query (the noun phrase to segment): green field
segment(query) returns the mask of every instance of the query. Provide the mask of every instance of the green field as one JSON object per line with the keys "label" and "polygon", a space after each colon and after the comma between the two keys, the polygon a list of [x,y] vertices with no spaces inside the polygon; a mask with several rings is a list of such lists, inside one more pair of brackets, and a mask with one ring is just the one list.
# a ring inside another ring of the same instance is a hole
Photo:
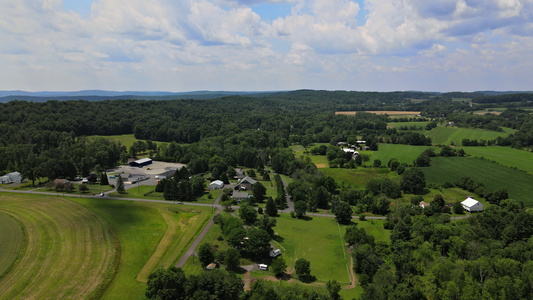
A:
{"label": "green field", "polygon": [[490,146],[481,146],[479,147],[461,147],[467,154],[472,156],[479,157],[483,157],[489,160],[495,161],[502,165],[511,167],[515,167],[519,169],[527,172],[533,174],[533,153],[528,151],[515,149],[510,147]]}
{"label": "green field", "polygon": [[[141,140],[135,138],[134,134],[127,134],[123,135],[112,135],[108,136],[96,135],[88,136],[89,139],[93,139],[101,137],[101,138],[105,138],[111,140],[115,142],[119,142],[122,144],[121,145],[125,146],[129,149],[136,141],[140,141]],[[162,142],[157,142],[153,142],[159,145]]]}
{"label": "green field", "polygon": [[490,140],[495,139],[500,136],[505,137],[512,133],[517,131],[512,129],[507,128],[503,128],[505,132],[499,132],[480,129],[474,129],[454,127],[441,127],[443,126],[432,129],[427,135],[431,138],[432,144],[437,145],[437,144],[448,145],[454,144],[455,145],[461,145],[462,139],[481,140]]}
{"label": "green field", "polygon": [[0,278],[8,270],[18,257],[22,249],[24,240],[24,234],[22,229],[18,223],[10,216],[6,214],[0,212],[0,232],[3,232],[0,236]]}
{"label": "green field", "polygon": [[[438,147],[424,146],[401,145],[399,144],[383,144],[379,144],[378,151],[374,151],[370,152],[370,161],[364,164],[371,166],[373,162],[373,160],[378,159],[382,161],[382,166],[386,166],[388,162],[391,158],[396,158],[401,163],[412,164],[415,159],[425,150],[429,148],[435,149],[436,154],[440,151]],[[358,151],[361,153],[365,153],[368,151]]]}
{"label": "green field", "polygon": [[[153,203],[99,199],[71,198],[73,200],[94,211],[108,222],[118,235],[121,249],[121,258],[118,272],[104,295],[103,299],[144,299],[145,284],[143,278],[139,278],[139,274],[152,257],[156,256],[155,263],[151,263],[154,269],[162,266],[167,267],[175,263],[201,230],[211,215],[211,208],[197,207],[189,207],[181,205]],[[166,234],[169,227],[176,233],[173,237]],[[162,243],[166,247],[159,247]]]}
{"label": "green field", "polygon": [[533,206],[533,198],[530,190],[533,183],[533,175],[488,161],[477,158],[465,157],[451,157],[447,158],[441,157],[436,157],[431,159],[431,167],[421,168],[425,174],[427,183],[443,184],[448,181],[453,183],[463,177],[467,176],[477,182],[482,182],[485,186],[486,190],[490,192],[502,188],[506,188],[511,198],[519,201],[523,201],[526,206]]}
{"label": "green field", "polygon": [[360,168],[354,169],[332,168],[319,169],[320,171],[326,175],[331,176],[339,185],[352,186],[358,188],[364,188],[369,181],[376,178],[388,177],[394,180],[398,178],[398,175],[394,172],[390,172],[390,169],[386,168]]}
{"label": "green field", "polygon": [[23,228],[27,241],[18,259],[0,281],[0,299],[84,299],[98,297],[112,279],[117,269],[117,264],[120,257],[120,249],[114,237],[114,233],[102,217],[81,205],[60,197],[40,195],[10,194],[4,193],[0,195],[0,211],[13,217]]}

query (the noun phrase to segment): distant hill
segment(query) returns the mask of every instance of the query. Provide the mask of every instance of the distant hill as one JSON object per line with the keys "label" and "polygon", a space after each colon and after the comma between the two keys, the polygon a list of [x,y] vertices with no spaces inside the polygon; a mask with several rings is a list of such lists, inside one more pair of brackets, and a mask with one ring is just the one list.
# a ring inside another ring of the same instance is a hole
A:
{"label": "distant hill", "polygon": [[202,91],[182,92],[172,93],[174,92],[148,91],[122,91],[88,90],[68,92],[51,92],[47,91],[37,92],[30,92],[14,90],[15,91],[0,91],[0,102],[3,103],[16,100],[36,102],[45,102],[51,100],[65,101],[72,100],[100,101],[105,100],[131,99],[148,100],[162,100],[185,99],[207,99],[218,98],[227,96],[242,95],[264,95],[274,92],[256,92],[234,91]]}

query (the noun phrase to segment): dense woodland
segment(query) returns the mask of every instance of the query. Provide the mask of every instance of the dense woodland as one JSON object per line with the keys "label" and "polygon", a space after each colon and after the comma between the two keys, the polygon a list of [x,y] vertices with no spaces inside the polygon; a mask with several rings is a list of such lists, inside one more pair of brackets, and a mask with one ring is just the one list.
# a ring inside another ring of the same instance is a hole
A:
{"label": "dense woodland", "polygon": [[[286,190],[294,203],[295,217],[304,217],[307,212],[331,208],[340,223],[350,224],[352,206],[356,213],[368,212],[388,216],[387,227],[392,230],[391,245],[374,242],[373,238],[353,225],[345,232],[357,262],[354,267],[364,288],[363,299],[524,299],[533,297],[533,266],[531,262],[533,250],[533,218],[520,203],[509,199],[505,190],[486,192],[483,186],[467,178],[448,184],[478,193],[495,205],[480,215],[452,223],[447,212],[461,213],[461,206],[448,207],[436,197],[430,210],[423,211],[417,206],[408,205],[391,208],[390,202],[407,194],[413,196],[413,205],[418,203],[417,195],[426,188],[424,175],[419,169],[430,165],[432,157],[465,156],[464,152],[442,144],[436,154],[431,148],[410,164],[401,164],[397,161],[374,161],[374,167],[385,167],[398,174],[399,183],[385,178],[372,180],[363,188],[341,186],[331,177],[320,172],[308,158],[299,158],[287,147],[292,144],[330,143],[311,149],[317,154],[325,155],[332,166],[343,168],[359,168],[367,157],[360,155],[355,160],[335,146],[341,141],[353,144],[363,138],[373,151],[384,143],[423,146],[432,145],[431,139],[415,130],[387,128],[388,116],[371,114],[362,111],[387,110],[420,111],[427,130],[450,121],[459,127],[501,131],[505,128],[516,129],[514,134],[489,141],[462,140],[464,146],[485,144],[506,146],[527,150],[533,147],[533,117],[525,108],[532,106],[532,94],[488,95],[480,93],[446,93],[395,92],[391,93],[304,91],[237,96],[205,100],[177,100],[49,101],[42,103],[16,101],[0,104],[0,171],[20,171],[30,181],[87,176],[91,171],[108,169],[143,151],[149,152],[154,159],[188,164],[174,178],[162,182],[157,188],[168,199],[191,201],[203,192],[203,179],[194,175],[210,172],[213,179],[227,179],[236,166],[255,169],[262,174],[265,167],[294,178]],[[155,283],[159,277],[175,280],[171,287],[149,285],[147,297],[202,299],[212,294],[229,299],[281,299],[317,299],[335,296],[335,282],[328,295],[290,288],[274,288],[259,282],[242,297],[242,287],[234,277],[220,272],[188,277],[180,269],[170,269],[151,275]],[[144,141],[129,148],[106,139],[88,136],[134,134],[136,138]],[[248,220],[240,216],[257,234],[271,237],[272,222],[268,217],[263,220]],[[489,107],[506,108],[500,115],[477,115],[472,112]],[[252,257],[266,255],[255,251],[263,248],[254,246],[239,248],[241,255]],[[267,199],[283,209],[285,191],[281,190],[276,199]],[[242,222],[218,220],[222,227],[234,222],[240,230],[235,235],[243,235]],[[334,115],[336,111],[358,111],[357,116]],[[414,122],[407,118],[396,118],[394,122]],[[470,98],[473,105],[457,99]],[[160,294],[161,287],[166,289],[167,297]],[[218,290],[221,284],[228,285],[227,289]],[[232,232],[226,232],[226,238],[231,239]],[[153,141],[164,142],[157,146]]]}

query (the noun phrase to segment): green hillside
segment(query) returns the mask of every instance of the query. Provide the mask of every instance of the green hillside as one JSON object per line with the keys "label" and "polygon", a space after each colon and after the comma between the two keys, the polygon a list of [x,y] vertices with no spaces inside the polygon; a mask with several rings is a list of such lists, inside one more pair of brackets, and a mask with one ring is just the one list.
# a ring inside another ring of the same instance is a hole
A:
{"label": "green hillside", "polygon": [[533,153],[528,151],[515,149],[510,147],[490,146],[485,147],[481,146],[479,147],[461,147],[467,154],[472,156],[479,157],[483,157],[489,160],[495,161],[505,166],[514,167],[527,172],[533,174]]}

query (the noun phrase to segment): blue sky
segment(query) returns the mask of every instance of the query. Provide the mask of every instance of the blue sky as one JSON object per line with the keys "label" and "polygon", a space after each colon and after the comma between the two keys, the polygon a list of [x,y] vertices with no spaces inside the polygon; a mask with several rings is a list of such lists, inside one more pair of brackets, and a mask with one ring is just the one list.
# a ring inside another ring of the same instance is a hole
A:
{"label": "blue sky", "polygon": [[511,90],[532,90],[533,66],[533,0],[406,0],[402,1],[358,0],[170,0],[149,1],[128,0],[19,0],[0,3],[2,14],[0,21],[0,66],[0,90],[38,90],[70,91],[88,89],[174,91],[211,90],[244,90],[249,91],[305,89],[380,91],[407,90],[440,91]]}

